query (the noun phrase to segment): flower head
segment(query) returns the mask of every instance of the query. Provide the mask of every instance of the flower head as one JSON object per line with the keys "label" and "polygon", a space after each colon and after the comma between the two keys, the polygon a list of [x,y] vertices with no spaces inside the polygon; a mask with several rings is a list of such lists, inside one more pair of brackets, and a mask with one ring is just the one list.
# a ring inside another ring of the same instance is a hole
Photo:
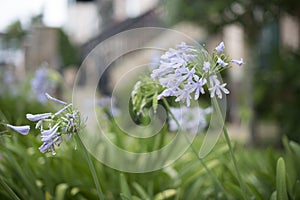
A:
{"label": "flower head", "polygon": [[29,125],[21,126],[15,126],[8,124],[7,123],[7,127],[8,127],[17,132],[23,135],[27,135],[28,134],[30,130],[30,126]]}
{"label": "flower head", "polygon": [[[204,94],[207,87],[211,98],[215,97],[222,98],[224,94],[229,94],[229,90],[225,87],[227,83],[223,83],[215,76],[225,69],[229,64],[231,62],[241,65],[243,64],[243,60],[229,60],[224,53],[225,45],[222,41],[215,49],[213,53],[209,54],[204,48],[200,49],[182,43],[173,48],[171,48],[160,57],[160,65],[152,71],[151,75],[153,87],[140,86],[140,81],[136,84],[132,93],[132,105],[136,112],[140,112],[142,107],[147,107],[152,105],[155,109],[158,100],[161,100],[162,98],[175,97],[175,102],[185,102],[187,106],[191,106],[191,98],[198,100],[201,94]],[[147,85],[151,82],[145,78]]]}

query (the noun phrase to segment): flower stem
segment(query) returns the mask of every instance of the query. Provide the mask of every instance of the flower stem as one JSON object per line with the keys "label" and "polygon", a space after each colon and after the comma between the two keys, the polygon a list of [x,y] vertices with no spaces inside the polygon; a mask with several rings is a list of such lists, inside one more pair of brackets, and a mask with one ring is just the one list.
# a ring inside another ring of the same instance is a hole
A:
{"label": "flower stem", "polygon": [[239,171],[236,159],[234,155],[233,149],[231,143],[227,130],[227,129],[224,125],[223,129],[226,142],[229,148],[230,155],[233,162],[234,167],[236,172],[237,178],[239,182],[242,192],[244,199],[248,199],[246,193],[247,195],[246,190],[246,185],[243,180]]}
{"label": "flower stem", "polygon": [[105,199],[99,182],[94,165],[93,164],[89,153],[85,147],[79,135],[77,134],[76,133],[77,139],[77,140],[82,148],[85,156],[87,160],[91,174],[92,174],[93,180],[95,184],[97,190],[98,196],[100,200],[104,200]]}
{"label": "flower stem", "polygon": [[[214,181],[217,185],[224,193],[227,197],[227,194],[223,186],[218,179],[212,172],[205,163],[204,161],[199,155],[196,150],[193,146],[192,143],[190,146],[193,152],[197,157],[201,164],[207,172],[213,179]],[[163,102],[166,107],[166,108],[168,112],[174,120],[178,127],[180,127],[180,125],[178,121],[170,109],[170,107],[168,103],[165,98],[163,98]],[[189,142],[190,142],[185,133],[184,136],[188,143]]]}
{"label": "flower stem", "polygon": [[[229,149],[229,151],[234,167],[237,177],[239,183],[241,188],[243,197],[244,199],[248,199],[247,195],[247,191],[245,182],[243,180],[238,168],[237,162],[235,157],[234,154],[230,139],[227,129],[224,124],[223,129],[223,130],[226,142]],[[214,102],[216,109],[217,114],[218,112],[219,120],[220,120],[224,121],[219,105],[216,99],[217,98],[213,98],[213,104]]]}
{"label": "flower stem", "polygon": [[0,180],[0,186],[1,184],[4,189],[5,190],[9,193],[10,197],[15,200],[20,200],[20,199],[12,189],[6,184],[4,180],[3,181],[1,177]]}

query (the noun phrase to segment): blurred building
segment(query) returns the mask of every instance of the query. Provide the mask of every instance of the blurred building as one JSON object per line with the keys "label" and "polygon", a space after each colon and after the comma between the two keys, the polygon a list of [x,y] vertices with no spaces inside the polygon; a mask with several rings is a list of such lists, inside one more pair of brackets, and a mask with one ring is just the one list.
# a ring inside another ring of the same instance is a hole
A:
{"label": "blurred building", "polygon": [[142,0],[144,1],[136,0],[70,0],[68,7],[68,14],[67,21],[64,27],[69,34],[73,41],[78,44],[82,44],[95,37],[108,28],[126,20],[129,18],[134,18],[139,16],[154,8],[157,4],[159,0]]}

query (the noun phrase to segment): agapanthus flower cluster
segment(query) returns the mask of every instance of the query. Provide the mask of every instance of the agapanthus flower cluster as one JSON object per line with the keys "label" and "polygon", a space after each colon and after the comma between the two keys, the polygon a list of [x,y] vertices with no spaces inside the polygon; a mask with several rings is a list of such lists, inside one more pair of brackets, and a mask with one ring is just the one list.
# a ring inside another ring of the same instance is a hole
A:
{"label": "agapanthus flower cluster", "polygon": [[[45,95],[46,99],[50,100],[63,106],[60,110],[55,113],[30,114],[26,114],[26,118],[31,121],[36,123],[35,128],[39,130],[41,134],[41,140],[43,143],[39,148],[40,152],[44,153],[50,151],[51,151],[54,156],[56,154],[55,150],[55,146],[60,146],[63,140],[63,135],[68,139],[70,139],[74,133],[75,134],[79,133],[81,126],[81,120],[79,111],[74,109],[72,104],[69,104],[65,102],[55,98],[46,93]],[[21,126],[14,126],[7,123],[7,127],[8,127],[18,132],[23,135],[27,135],[29,133],[30,129],[29,125]]]}
{"label": "agapanthus flower cluster", "polygon": [[176,97],[175,101],[186,102],[186,106],[190,106],[191,99],[198,100],[201,94],[205,94],[205,87],[206,85],[210,93],[210,97],[212,98],[216,96],[221,99],[224,94],[229,94],[229,90],[225,87],[227,83],[222,83],[218,78],[217,74],[228,67],[230,63],[235,63],[241,66],[243,64],[243,60],[229,60],[227,56],[224,53],[225,46],[223,41],[215,49],[211,56],[206,50],[197,48],[183,43],[177,45],[175,49],[171,48],[164,54],[160,57],[160,64],[158,68],[153,70],[151,74],[151,78],[158,81],[161,86],[165,89],[157,96],[158,100],[164,97],[169,97],[171,96]]}
{"label": "agapanthus flower cluster", "polygon": [[163,54],[160,58],[158,66],[150,72],[150,76],[148,75],[141,77],[139,81],[134,86],[131,96],[130,106],[132,107],[131,115],[136,122],[147,115],[146,110],[151,109],[155,112],[159,104],[165,107],[168,111],[172,112],[173,107],[178,107],[180,102],[185,102],[187,107],[190,107],[192,100],[197,100],[207,92],[211,98],[222,98],[230,92],[226,87],[227,84],[222,82],[218,75],[222,71],[231,67],[232,63],[242,67],[243,63],[243,59],[238,60],[230,59],[224,54],[225,46],[224,42],[221,42],[213,51],[212,53],[208,53],[204,48],[200,48],[182,43],[173,48],[171,48]]}

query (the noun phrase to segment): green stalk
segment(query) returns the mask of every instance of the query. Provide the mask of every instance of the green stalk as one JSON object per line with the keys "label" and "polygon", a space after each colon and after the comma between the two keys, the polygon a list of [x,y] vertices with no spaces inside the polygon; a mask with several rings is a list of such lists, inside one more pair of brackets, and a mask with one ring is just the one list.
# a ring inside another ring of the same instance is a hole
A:
{"label": "green stalk", "polygon": [[95,168],[93,164],[89,153],[85,147],[81,139],[78,134],[76,134],[77,138],[77,140],[82,148],[85,156],[87,160],[89,168],[93,178],[93,180],[95,184],[97,191],[98,196],[100,200],[104,200],[105,199],[101,188],[100,185],[96,172]]}
{"label": "green stalk", "polygon": [[239,171],[236,159],[234,155],[233,149],[231,144],[230,139],[226,128],[224,125],[223,129],[226,142],[229,148],[230,155],[233,162],[234,167],[236,172],[237,177],[242,190],[242,192],[244,199],[248,199],[246,195],[246,185],[243,180]]}
{"label": "green stalk", "polygon": [[[201,164],[207,172],[213,179],[214,181],[218,186],[224,193],[227,197],[227,194],[224,188],[218,179],[207,166],[201,157],[199,157],[199,155],[196,150],[193,146],[192,143],[190,146],[193,152],[194,152]],[[180,127],[180,125],[178,121],[172,112],[171,113],[170,107],[168,103],[165,98],[163,98],[163,102],[165,105],[168,112],[174,120],[178,127]],[[185,140],[186,139],[188,143],[189,141],[189,140],[184,133]]]}
{"label": "green stalk", "polygon": [[0,186],[1,184],[3,188],[9,193],[11,198],[15,200],[20,200],[20,199],[12,189],[6,184],[4,180],[3,181],[1,177],[0,179]]}
{"label": "green stalk", "polygon": [[[246,196],[247,192],[246,185],[242,178],[242,177],[239,171],[236,159],[234,155],[233,149],[231,143],[230,138],[228,134],[227,128],[226,128],[224,124],[223,129],[223,130],[226,142],[228,147],[229,147],[229,151],[234,167],[237,177],[239,183],[241,188],[243,197],[244,199],[248,199],[247,194]],[[215,98],[213,98],[214,103],[216,106],[216,110],[220,119],[218,119],[223,121],[223,119],[219,106],[219,104],[217,103]]]}

